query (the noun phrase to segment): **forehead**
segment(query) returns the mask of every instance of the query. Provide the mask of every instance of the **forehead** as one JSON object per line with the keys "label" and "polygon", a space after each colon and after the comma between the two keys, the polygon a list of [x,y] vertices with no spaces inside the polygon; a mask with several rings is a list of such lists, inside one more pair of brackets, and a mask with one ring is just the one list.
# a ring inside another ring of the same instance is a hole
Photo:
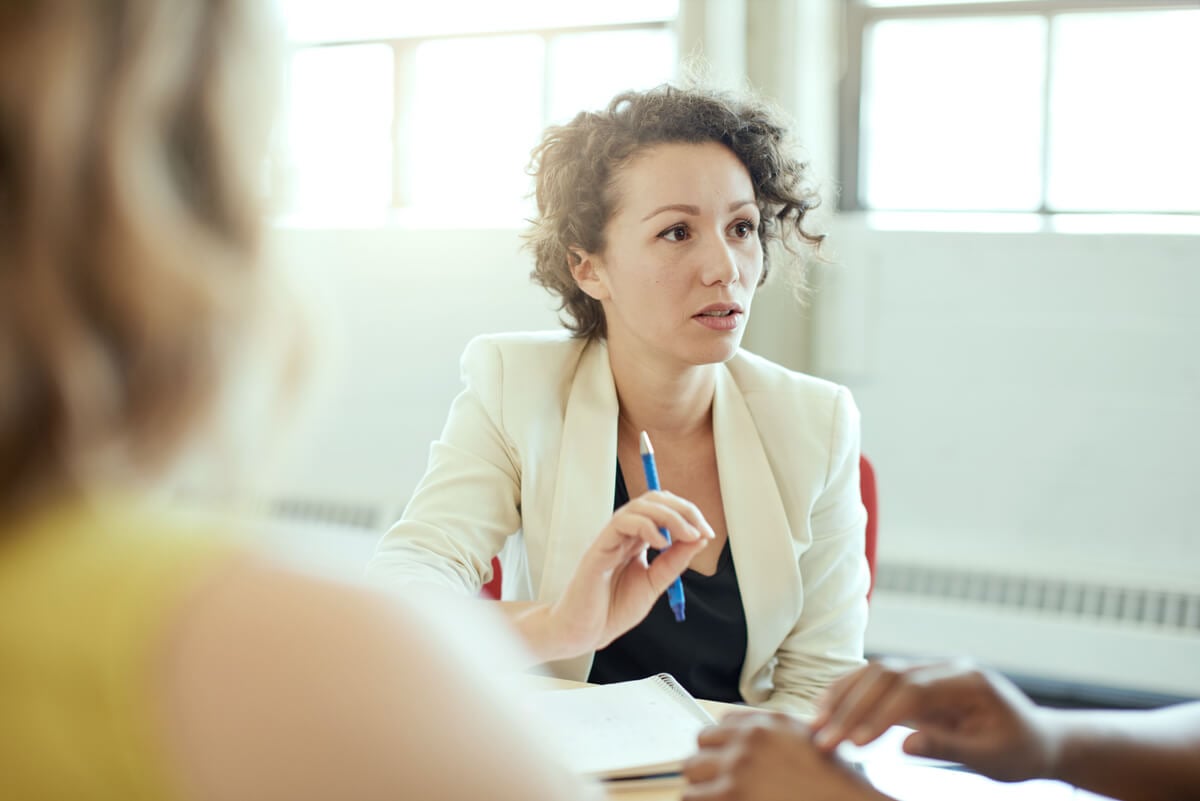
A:
{"label": "forehead", "polygon": [[749,172],[733,151],[718,142],[698,143],[668,143],[653,145],[638,152],[614,173],[613,186],[615,193],[614,217],[623,212],[637,213],[638,209],[650,209],[669,204],[687,204],[701,207],[724,206],[735,200],[755,199],[756,195]]}

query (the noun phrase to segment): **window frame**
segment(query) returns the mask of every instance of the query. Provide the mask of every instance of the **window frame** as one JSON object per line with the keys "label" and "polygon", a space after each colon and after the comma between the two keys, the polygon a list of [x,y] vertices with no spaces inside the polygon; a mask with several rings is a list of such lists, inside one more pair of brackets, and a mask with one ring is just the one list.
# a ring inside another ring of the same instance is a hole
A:
{"label": "window frame", "polygon": [[[1047,217],[1058,215],[1156,215],[1200,218],[1200,213],[1185,211],[1142,212],[1117,209],[1099,212],[1052,209],[1047,206],[1050,170],[1050,110],[1055,28],[1053,18],[1063,14],[1097,12],[1134,12],[1168,10],[1196,10],[1196,0],[1005,0],[960,0],[956,2],[914,2],[908,5],[874,5],[868,0],[846,0],[844,34],[845,68],[839,85],[838,102],[839,143],[838,176],[841,189],[838,199],[838,211],[894,214],[1005,215],[1020,214]],[[1040,203],[1036,209],[1026,212],[938,210],[920,212],[872,207],[864,202],[862,179],[862,108],[865,34],[870,26],[880,21],[908,19],[965,19],[997,16],[1043,16],[1046,20],[1046,60],[1042,90],[1042,107]]]}

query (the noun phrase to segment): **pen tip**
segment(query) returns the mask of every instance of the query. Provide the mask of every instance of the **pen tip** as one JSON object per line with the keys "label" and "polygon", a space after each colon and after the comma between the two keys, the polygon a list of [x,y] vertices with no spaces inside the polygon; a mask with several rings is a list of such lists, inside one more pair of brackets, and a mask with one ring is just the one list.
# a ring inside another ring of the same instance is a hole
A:
{"label": "pen tip", "polygon": [[653,450],[648,435],[645,431],[642,431],[640,435],[640,453],[643,455],[652,454]]}

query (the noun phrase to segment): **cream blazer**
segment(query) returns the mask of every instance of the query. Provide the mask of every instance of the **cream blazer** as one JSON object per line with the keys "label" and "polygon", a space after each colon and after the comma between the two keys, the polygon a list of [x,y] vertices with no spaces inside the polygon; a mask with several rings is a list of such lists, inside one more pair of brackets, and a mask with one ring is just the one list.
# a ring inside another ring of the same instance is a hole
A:
{"label": "cream blazer", "polygon": [[[441,438],[432,445],[428,469],[401,518],[381,540],[371,566],[372,575],[389,583],[434,582],[474,595],[491,576],[491,557],[501,553],[505,599],[553,602],[561,595],[585,549],[612,516],[617,437],[618,402],[605,344],[570,338],[563,332],[483,336],[469,343],[461,360],[465,390],[454,401]],[[713,409],[715,446],[726,522],[748,629],[748,644],[738,689],[748,703],[807,714],[822,688],[862,663],[869,577],[864,552],[865,513],[859,491],[859,418],[847,389],[789,370],[741,350],[729,362],[718,366]],[[581,681],[588,677],[593,653],[547,665],[553,675]]]}

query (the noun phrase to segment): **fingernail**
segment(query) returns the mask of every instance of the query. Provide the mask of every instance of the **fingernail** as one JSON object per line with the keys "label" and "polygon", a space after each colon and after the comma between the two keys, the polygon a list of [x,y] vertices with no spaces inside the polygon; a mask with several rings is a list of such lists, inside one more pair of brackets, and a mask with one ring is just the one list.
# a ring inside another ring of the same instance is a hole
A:
{"label": "fingernail", "polygon": [[824,729],[817,732],[814,738],[814,742],[818,747],[827,748],[833,744],[833,736],[829,729]]}
{"label": "fingernail", "polygon": [[863,745],[869,736],[869,730],[865,727],[857,727],[852,734],[851,739],[856,745]]}

